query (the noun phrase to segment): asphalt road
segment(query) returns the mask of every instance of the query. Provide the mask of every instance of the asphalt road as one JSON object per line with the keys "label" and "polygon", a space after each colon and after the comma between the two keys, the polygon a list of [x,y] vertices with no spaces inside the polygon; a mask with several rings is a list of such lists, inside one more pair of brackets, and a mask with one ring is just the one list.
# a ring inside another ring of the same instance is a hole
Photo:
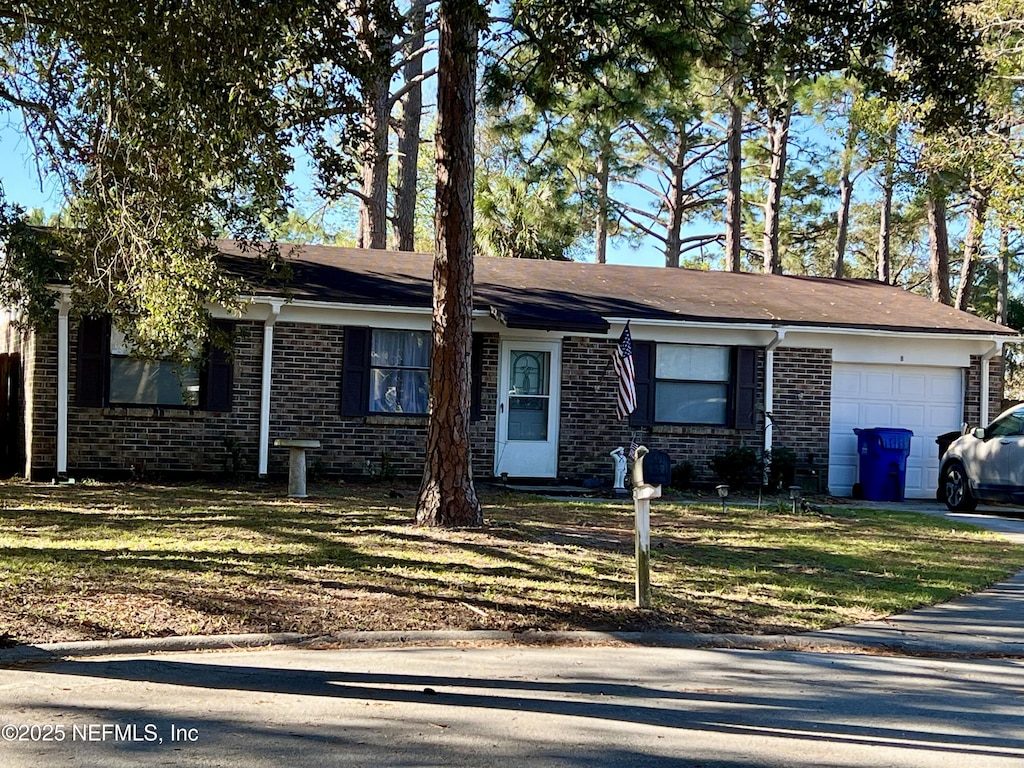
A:
{"label": "asphalt road", "polygon": [[12,768],[47,766],[486,766],[786,766],[953,766],[1018,768],[1024,764],[1024,663],[1014,660],[938,660],[862,655],[619,647],[557,648],[504,648],[307,651],[279,650],[82,659],[0,672],[0,696],[4,703],[0,765]]}

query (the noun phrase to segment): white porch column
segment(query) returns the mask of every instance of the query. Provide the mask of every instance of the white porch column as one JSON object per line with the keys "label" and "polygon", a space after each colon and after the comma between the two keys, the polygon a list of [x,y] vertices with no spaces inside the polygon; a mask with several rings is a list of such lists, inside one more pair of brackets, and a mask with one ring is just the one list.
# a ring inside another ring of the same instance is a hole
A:
{"label": "white porch column", "polygon": [[766,414],[763,446],[765,451],[771,451],[773,443],[773,424],[770,416],[774,409],[774,351],[785,338],[786,331],[782,329],[775,329],[775,338],[765,347],[765,399],[764,410]]}
{"label": "white porch column", "polygon": [[260,408],[259,437],[259,460],[258,473],[262,478],[268,474],[269,454],[269,440],[271,401],[271,387],[273,352],[274,336],[274,326],[280,314],[282,302],[272,301],[269,305],[269,314],[264,323]]}
{"label": "white porch column", "polygon": [[69,329],[70,291],[65,288],[60,290],[58,301],[57,356],[57,444],[56,471],[58,476],[67,474],[68,450],[69,371]]}

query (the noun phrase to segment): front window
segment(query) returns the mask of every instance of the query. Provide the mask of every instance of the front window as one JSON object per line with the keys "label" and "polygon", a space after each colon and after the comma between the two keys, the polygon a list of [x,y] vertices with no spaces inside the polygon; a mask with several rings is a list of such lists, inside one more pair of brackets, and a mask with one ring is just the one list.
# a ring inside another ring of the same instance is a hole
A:
{"label": "front window", "polygon": [[370,365],[371,376],[370,389],[370,411],[377,413],[412,414],[426,414],[428,410],[428,399],[430,334],[424,331],[410,331],[373,329],[372,334]]}
{"label": "front window", "polygon": [[658,344],[655,368],[655,421],[661,423],[723,425],[728,422],[728,399],[730,376],[730,349],[725,347],[671,344]]}
{"label": "front window", "polygon": [[197,407],[199,402],[200,382],[199,370],[197,364],[185,364],[164,360],[143,360],[132,356],[132,347],[116,327],[112,327],[110,337],[110,384],[109,403],[121,405],[145,405],[175,407]]}

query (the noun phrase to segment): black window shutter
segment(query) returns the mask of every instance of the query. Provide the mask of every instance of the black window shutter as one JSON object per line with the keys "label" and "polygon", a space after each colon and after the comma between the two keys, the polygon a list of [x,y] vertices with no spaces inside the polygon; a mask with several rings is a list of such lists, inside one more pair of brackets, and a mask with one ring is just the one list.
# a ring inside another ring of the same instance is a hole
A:
{"label": "black window shutter", "polygon": [[757,360],[758,349],[749,347],[738,347],[734,349],[733,380],[733,428],[740,430],[752,430],[756,428]]}
{"label": "black window shutter", "polygon": [[473,333],[472,338],[471,365],[471,405],[470,422],[479,422],[482,418],[483,387],[482,383],[484,367],[484,333]]}
{"label": "black window shutter", "polygon": [[104,407],[107,401],[109,376],[110,326],[109,317],[82,318],[79,324],[76,363],[76,405],[86,407]]}
{"label": "black window shutter", "polygon": [[[208,344],[203,383],[200,400],[200,407],[205,411],[226,412],[232,410],[233,392],[233,366],[231,352],[224,349],[215,342]],[[231,321],[217,320],[212,323],[215,340],[230,343],[233,338],[234,325]]]}
{"label": "black window shutter", "polygon": [[369,395],[370,329],[363,327],[346,327],[344,331],[344,341],[341,389],[341,416],[358,416],[368,413]]}
{"label": "black window shutter", "polygon": [[654,384],[655,346],[654,342],[644,341],[632,341],[635,376],[635,387],[637,399],[637,407],[629,419],[631,426],[648,426],[654,424]]}

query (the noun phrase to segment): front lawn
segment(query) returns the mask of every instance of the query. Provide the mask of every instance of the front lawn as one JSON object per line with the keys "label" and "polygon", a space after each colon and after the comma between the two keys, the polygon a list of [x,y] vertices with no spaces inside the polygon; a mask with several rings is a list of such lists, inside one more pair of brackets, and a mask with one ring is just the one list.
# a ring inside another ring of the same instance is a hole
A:
{"label": "front lawn", "polygon": [[872,619],[976,591],[1024,567],[1024,550],[988,533],[917,514],[831,507],[823,514],[793,514],[778,504],[767,510],[657,501],[652,504],[652,574],[654,610],[633,608],[632,502],[580,503],[484,492],[487,529],[448,531],[412,526],[415,490],[403,489],[399,497],[387,486],[316,487],[317,499],[287,501],[281,488],[96,484],[50,486],[4,481],[0,489],[0,635],[19,642],[269,631],[329,634],[345,630],[478,629],[673,629],[704,632],[791,633]]}

